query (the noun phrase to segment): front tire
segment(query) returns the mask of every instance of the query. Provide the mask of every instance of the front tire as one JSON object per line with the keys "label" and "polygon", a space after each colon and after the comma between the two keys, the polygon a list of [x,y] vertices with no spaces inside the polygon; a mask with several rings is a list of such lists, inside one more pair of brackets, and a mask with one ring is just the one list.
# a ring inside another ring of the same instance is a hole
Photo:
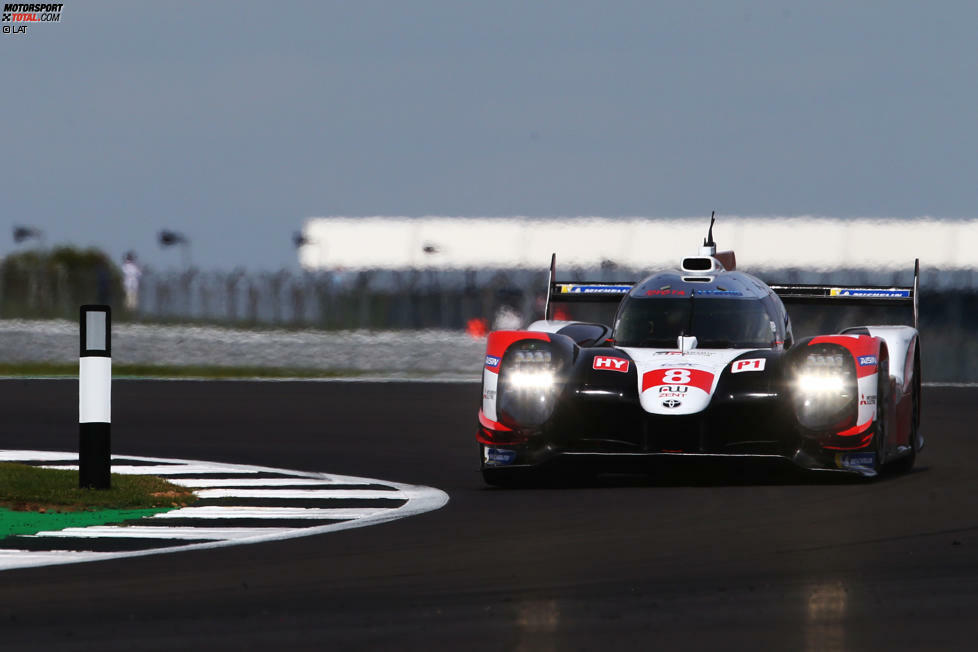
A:
{"label": "front tire", "polygon": [[894,462],[891,466],[897,473],[908,473],[913,469],[919,449],[919,432],[921,389],[919,351],[915,355],[914,368],[914,380],[912,386],[912,406],[909,443],[910,452]]}
{"label": "front tire", "polygon": [[889,400],[888,389],[890,384],[889,379],[888,359],[882,359],[879,363],[877,372],[878,376],[877,399],[877,410],[875,430],[872,446],[875,455],[875,459],[872,468],[877,475],[881,474],[886,447],[886,442],[888,427],[888,404]]}

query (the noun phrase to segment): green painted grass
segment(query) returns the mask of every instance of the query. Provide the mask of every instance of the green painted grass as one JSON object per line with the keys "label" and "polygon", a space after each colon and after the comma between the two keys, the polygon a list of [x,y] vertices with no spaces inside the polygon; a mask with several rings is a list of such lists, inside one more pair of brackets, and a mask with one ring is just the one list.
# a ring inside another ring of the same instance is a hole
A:
{"label": "green painted grass", "polygon": [[132,509],[128,510],[112,509],[105,509],[93,511],[43,512],[18,511],[6,508],[0,508],[0,538],[16,535],[30,535],[46,531],[55,531],[70,527],[82,527],[120,523],[126,521],[151,516],[155,514],[171,511],[174,507],[164,508]]}
{"label": "green painted grass", "polygon": [[189,490],[154,476],[111,474],[111,490],[79,489],[77,470],[47,469],[17,463],[0,463],[0,538],[75,527],[118,523],[169,511],[194,502],[197,497]]}

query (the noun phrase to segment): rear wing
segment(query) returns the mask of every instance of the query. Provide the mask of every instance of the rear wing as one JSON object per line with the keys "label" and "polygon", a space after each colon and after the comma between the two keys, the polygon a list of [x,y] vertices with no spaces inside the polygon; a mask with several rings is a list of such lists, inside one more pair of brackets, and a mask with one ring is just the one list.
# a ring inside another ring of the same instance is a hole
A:
{"label": "rear wing", "polygon": [[809,284],[769,284],[770,288],[779,296],[784,304],[860,305],[865,306],[903,306],[912,305],[914,328],[918,328],[918,318],[919,260],[915,258],[913,284],[907,287],[875,286],[833,286]]}
{"label": "rear wing", "polygon": [[553,301],[567,302],[617,303],[634,288],[635,282],[574,282],[560,283],[556,281],[556,254],[552,254],[548,278],[548,291],[544,318],[550,320],[553,316]]}
{"label": "rear wing", "polygon": [[[907,287],[891,286],[835,286],[811,284],[769,284],[770,288],[779,296],[784,304],[858,305],[863,306],[903,306],[912,305],[914,327],[918,329],[919,311],[918,300],[919,278],[919,259],[915,259],[913,284]],[[548,291],[544,317],[547,321],[553,318],[553,302],[617,303],[632,290],[636,282],[556,282],[556,254],[552,254],[548,278]]]}

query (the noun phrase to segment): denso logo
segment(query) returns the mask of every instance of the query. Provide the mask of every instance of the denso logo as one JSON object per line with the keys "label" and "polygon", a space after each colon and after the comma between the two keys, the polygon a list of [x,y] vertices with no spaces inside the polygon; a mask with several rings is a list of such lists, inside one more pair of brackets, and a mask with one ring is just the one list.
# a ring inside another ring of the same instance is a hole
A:
{"label": "denso logo", "polygon": [[866,355],[864,356],[859,356],[858,361],[860,366],[874,366],[878,363],[876,355]]}
{"label": "denso logo", "polygon": [[669,289],[657,289],[655,290],[650,290],[646,291],[646,296],[685,296],[685,290]]}
{"label": "denso logo", "polygon": [[592,368],[598,370],[606,370],[622,372],[627,372],[629,368],[629,360],[621,358],[606,356],[594,356]]}

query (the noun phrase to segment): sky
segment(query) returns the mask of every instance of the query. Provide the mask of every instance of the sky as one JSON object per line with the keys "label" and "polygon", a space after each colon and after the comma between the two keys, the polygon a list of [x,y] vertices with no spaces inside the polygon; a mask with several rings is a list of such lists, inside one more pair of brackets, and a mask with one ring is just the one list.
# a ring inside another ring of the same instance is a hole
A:
{"label": "sky", "polygon": [[179,267],[181,255],[157,245],[157,233],[165,227],[188,235],[193,264],[204,269],[299,269],[291,236],[310,215],[602,216],[699,217],[715,209],[722,214],[761,216],[974,217],[978,203],[978,4],[970,0],[940,2],[711,2],[519,1],[153,2],[66,1],[59,24],[30,24],[27,34],[0,34],[0,256],[17,250],[10,233],[17,223],[41,228],[47,244],[101,247],[117,260],[130,249],[155,268]]}

